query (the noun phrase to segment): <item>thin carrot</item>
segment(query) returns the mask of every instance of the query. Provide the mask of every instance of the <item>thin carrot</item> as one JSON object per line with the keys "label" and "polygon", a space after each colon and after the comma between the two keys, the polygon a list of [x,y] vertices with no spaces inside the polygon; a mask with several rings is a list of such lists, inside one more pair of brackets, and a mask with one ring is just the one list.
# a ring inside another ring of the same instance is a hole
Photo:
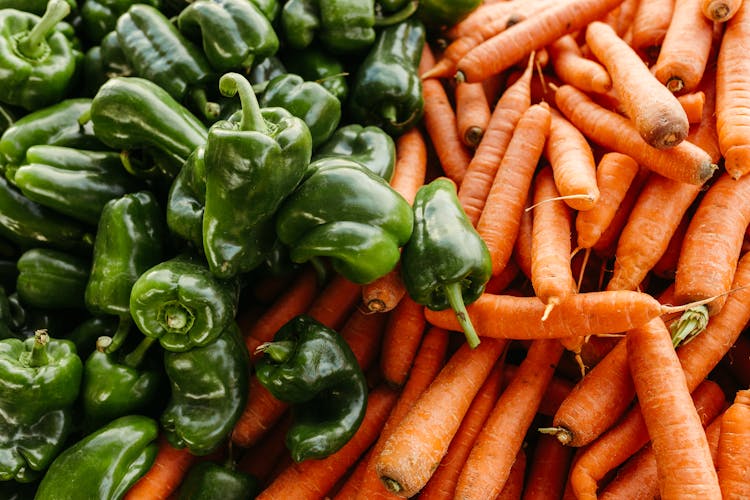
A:
{"label": "thin carrot", "polygon": [[572,85],[585,92],[607,93],[612,87],[612,80],[606,69],[598,62],[584,56],[572,33],[561,37],[550,44],[547,48],[550,54],[552,65],[555,73],[564,83]]}
{"label": "thin carrot", "polygon": [[726,24],[718,55],[716,74],[716,121],[720,147],[725,161],[725,168],[734,178],[738,178],[750,171],[750,143],[745,132],[750,124],[750,77],[750,62],[747,56],[747,48],[750,37],[750,7],[747,2],[744,2],[736,13]]}
{"label": "thin carrot", "polygon": [[533,68],[533,58],[530,57],[527,65],[520,78],[506,88],[496,105],[482,139],[477,147],[467,168],[463,181],[458,190],[458,196],[463,208],[472,224],[476,226],[495,177],[501,160],[505,153],[516,126],[522,115],[531,105],[530,86]]}
{"label": "thin carrot", "polygon": [[512,465],[535,415],[546,387],[552,377],[559,359],[563,352],[563,348],[559,342],[554,340],[538,340],[532,343],[514,378],[500,396],[495,406],[486,421],[463,467],[456,486],[455,497],[459,499],[479,499],[492,498],[498,494],[507,480]]}
{"label": "thin carrot", "polygon": [[235,445],[246,448],[254,445],[260,441],[288,409],[289,405],[275,398],[258,380],[255,376],[251,374],[248,385],[248,400],[244,409],[234,426],[231,436],[231,440]]}
{"label": "thin carrot", "polygon": [[240,458],[236,466],[237,470],[250,474],[257,478],[264,486],[268,480],[275,465],[283,455],[289,454],[285,444],[285,437],[290,425],[292,421],[291,412],[287,412],[263,437],[260,441],[253,446],[246,449]]}
{"label": "thin carrot", "polygon": [[733,17],[739,9],[742,3],[742,0],[702,0],[701,5],[701,11],[707,18],[715,22],[721,23],[727,21]]}
{"label": "thin carrot", "polygon": [[406,414],[387,440],[381,453],[376,456],[376,469],[387,489],[403,497],[412,496],[422,489],[440,462],[468,409],[472,400],[506,346],[506,341],[485,339],[473,350],[465,343],[453,354],[431,384],[414,403],[410,411]]}
{"label": "thin carrot", "polygon": [[522,447],[518,452],[514,461],[511,467],[510,472],[501,492],[495,498],[495,500],[516,500],[520,499],[524,488],[526,468],[528,461],[525,450]]}
{"label": "thin carrot", "polygon": [[454,95],[456,111],[457,124],[459,136],[464,144],[468,147],[473,149],[478,145],[488,125],[491,114],[490,106],[482,83],[471,83],[463,82],[457,84],[454,91]]}
{"label": "thin carrot", "polygon": [[651,271],[655,276],[665,279],[673,281],[675,277],[678,259],[690,219],[691,214],[687,214],[679,223],[668,244],[663,254],[654,265]]}
{"label": "thin carrot", "polygon": [[383,377],[386,382],[396,387],[402,386],[406,381],[425,331],[426,323],[422,306],[417,303],[407,295],[399,303],[389,316],[385,326],[381,350],[380,366]]}
{"label": "thin carrot", "polygon": [[177,490],[192,464],[196,462],[198,457],[190,453],[187,448],[174,448],[162,434],[158,441],[158,452],[149,470],[129,489],[124,498],[128,500],[161,500],[166,499]]}
{"label": "thin carrot", "polygon": [[400,194],[411,204],[413,201],[417,191],[424,183],[427,164],[427,148],[421,128],[415,127],[396,137],[396,159],[393,176],[390,183],[392,188]]}
{"label": "thin carrot", "polygon": [[357,462],[353,469],[343,483],[332,497],[329,497],[333,500],[355,500],[367,468],[367,464],[372,454],[372,449],[369,449]]}
{"label": "thin carrot", "polygon": [[477,225],[477,231],[486,243],[492,258],[493,275],[499,273],[510,259],[517,233],[519,222],[529,191],[535,169],[542,153],[549,129],[550,119],[549,106],[545,103],[532,105],[524,112],[517,125],[500,164]]}
{"label": "thin carrot", "polygon": [[370,314],[357,307],[351,314],[344,324],[340,329],[340,334],[350,347],[362,370],[366,371],[375,364],[379,356],[382,336],[388,315],[384,314]]}
{"label": "thin carrot", "polygon": [[522,500],[538,500],[554,498],[558,498],[565,486],[574,452],[573,448],[564,446],[551,435],[539,435],[533,453],[530,458],[528,466],[528,474]]}
{"label": "thin carrot", "polygon": [[736,392],[734,400],[721,418],[721,426],[717,454],[717,471],[722,494],[724,499],[741,498],[747,498],[750,494],[750,456],[747,452],[750,446],[750,428],[748,424],[750,420],[750,390],[744,389]]}
{"label": "thin carrot", "polygon": [[[569,85],[563,85],[555,91],[555,101],[559,110],[590,139],[607,149],[629,155],[640,164],[659,174],[677,181],[700,185],[712,176],[717,167],[706,152],[697,146],[687,141],[683,141],[669,149],[658,149],[651,146],[643,139],[629,119],[598,105],[585,94]],[[669,98],[676,99],[671,93]]]}
{"label": "thin carrot", "polygon": [[625,38],[631,27],[637,9],[640,2],[640,0],[624,0],[621,4],[611,11],[605,16],[604,20],[610,24],[620,37]]}
{"label": "thin carrot", "polygon": [[515,262],[518,266],[523,274],[530,280],[532,276],[532,245],[533,223],[533,211],[531,210],[532,202],[532,194],[530,191],[525,206],[519,221],[518,233],[513,248],[512,257],[508,262]]}
{"label": "thin carrot", "polygon": [[700,122],[692,125],[687,140],[695,144],[708,153],[713,163],[718,163],[722,155],[719,143],[716,115],[716,64],[710,63],[698,87],[698,91],[703,93],[705,99],[702,110],[702,114]]}
{"label": "thin carrot", "polygon": [[[554,415],[562,402],[570,393],[574,385],[570,380],[556,375],[552,378],[548,384],[541,402],[538,409],[538,414],[550,417]],[[504,367],[503,383],[510,383],[518,372],[518,366],[510,363],[506,363]]]}
{"label": "thin carrot", "polygon": [[260,500],[275,499],[295,500],[300,499],[319,499],[324,497],[335,484],[362,455],[375,440],[383,425],[397,398],[397,392],[384,386],[380,386],[369,392],[366,412],[362,423],[350,440],[338,451],[322,459],[307,460],[297,463],[293,463],[284,470],[256,498]]}
{"label": "thin carrot", "polygon": [[308,309],[306,313],[325,325],[335,330],[339,330],[347,319],[353,309],[357,306],[361,299],[361,286],[350,281],[341,275],[337,274],[330,281],[318,294]]}
{"label": "thin carrot", "polygon": [[635,14],[632,24],[631,46],[638,52],[645,55],[647,59],[655,60],[667,30],[673,13],[675,0],[650,0],[640,2]]}
{"label": "thin carrot", "polygon": [[[706,97],[704,91],[694,91],[689,93],[683,94],[677,96],[678,100],[685,111],[688,118],[691,128],[693,124],[700,123],[703,115],[703,108],[705,104]],[[688,140],[690,136],[688,135]]]}
{"label": "thin carrot", "polygon": [[623,0],[572,0],[565,2],[555,2],[532,17],[527,18],[485,41],[470,51],[457,62],[457,77],[470,82],[481,81],[491,75],[499,73],[508,68],[532,52],[546,46],[563,35],[575,32],[583,28],[592,21],[599,18],[613,8],[620,4]]}

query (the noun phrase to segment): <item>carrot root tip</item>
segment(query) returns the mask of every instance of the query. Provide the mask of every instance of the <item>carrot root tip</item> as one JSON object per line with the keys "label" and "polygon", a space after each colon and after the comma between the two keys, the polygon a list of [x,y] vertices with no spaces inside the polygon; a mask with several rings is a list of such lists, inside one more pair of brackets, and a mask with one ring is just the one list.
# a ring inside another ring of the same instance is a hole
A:
{"label": "carrot root tip", "polygon": [[395,494],[399,494],[403,489],[403,488],[399,482],[391,478],[382,476],[381,480],[387,490]]}
{"label": "carrot root tip", "polygon": [[553,427],[548,427],[538,428],[537,430],[541,433],[555,436],[562,445],[569,445],[573,440],[573,436],[571,432],[567,429],[563,427],[555,426]]}

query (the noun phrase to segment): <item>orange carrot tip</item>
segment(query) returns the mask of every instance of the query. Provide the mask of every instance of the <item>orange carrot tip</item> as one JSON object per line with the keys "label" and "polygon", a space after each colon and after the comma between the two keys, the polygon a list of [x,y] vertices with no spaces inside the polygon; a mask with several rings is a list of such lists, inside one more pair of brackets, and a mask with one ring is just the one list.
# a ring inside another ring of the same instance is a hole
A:
{"label": "orange carrot tip", "polygon": [[687,310],[676,320],[670,324],[669,329],[671,334],[674,347],[686,344],[706,328],[709,318],[708,308],[704,305],[700,305]]}

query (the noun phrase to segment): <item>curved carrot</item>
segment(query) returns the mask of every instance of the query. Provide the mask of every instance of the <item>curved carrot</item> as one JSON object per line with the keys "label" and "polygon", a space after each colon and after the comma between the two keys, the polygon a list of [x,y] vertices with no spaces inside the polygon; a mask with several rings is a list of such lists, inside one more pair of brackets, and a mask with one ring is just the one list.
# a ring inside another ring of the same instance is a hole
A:
{"label": "curved carrot", "polygon": [[381,349],[380,367],[384,380],[395,387],[400,387],[406,382],[425,330],[426,323],[422,306],[406,295],[389,315],[385,327]]}
{"label": "curved carrot", "polygon": [[187,448],[174,448],[162,434],[158,441],[158,451],[153,463],[147,472],[129,489],[124,498],[128,500],[164,500],[170,497],[178,488],[191,466],[197,461],[198,457],[190,453]]}
{"label": "curved carrot", "polygon": [[740,7],[742,3],[742,0],[701,0],[701,11],[707,18],[715,22],[725,22],[732,18]]}
{"label": "curved carrot", "polygon": [[750,429],[747,424],[750,420],[750,390],[745,389],[737,391],[733,402],[721,418],[721,426],[717,454],[717,471],[722,494],[725,499],[750,497],[750,455],[746,452],[750,446]]}
{"label": "curved carrot", "polygon": [[585,92],[607,93],[612,87],[612,81],[608,72],[600,63],[584,56],[573,35],[569,34],[561,37],[550,44],[547,48],[550,54],[553,69],[562,82],[572,85]]}
{"label": "curved carrot", "polygon": [[457,124],[459,136],[464,144],[468,147],[473,149],[478,145],[487,127],[491,114],[490,106],[482,83],[473,83],[461,82],[456,85],[454,92]]}

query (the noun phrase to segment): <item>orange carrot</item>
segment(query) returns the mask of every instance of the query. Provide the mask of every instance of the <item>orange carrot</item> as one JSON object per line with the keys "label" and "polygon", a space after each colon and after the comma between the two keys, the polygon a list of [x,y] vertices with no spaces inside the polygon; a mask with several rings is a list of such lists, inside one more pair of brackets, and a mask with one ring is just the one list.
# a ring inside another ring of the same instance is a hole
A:
{"label": "orange carrot", "polygon": [[381,350],[380,365],[381,371],[386,382],[396,387],[402,386],[406,381],[410,370],[424,333],[426,323],[422,306],[406,295],[389,315],[385,328]]}
{"label": "orange carrot", "polygon": [[545,103],[531,105],[520,118],[497,172],[476,227],[478,232],[488,246],[492,260],[493,275],[499,273],[510,258],[518,231],[519,222],[530,188],[534,171],[541,156],[549,129],[550,117],[549,106]]}
{"label": "orange carrot", "polygon": [[[568,85],[563,85],[555,91],[555,101],[559,110],[590,139],[607,149],[629,155],[641,165],[668,178],[682,182],[701,185],[712,176],[717,167],[706,152],[692,143],[684,141],[668,149],[658,149],[651,146],[643,139],[629,119],[598,105],[583,93]],[[676,98],[670,93],[672,100]]]}
{"label": "orange carrot", "polygon": [[406,291],[401,275],[399,262],[393,270],[372,282],[362,285],[362,301],[363,305],[368,312],[375,313],[383,313],[393,310],[400,302],[405,297]]}
{"label": "orange carrot", "polygon": [[569,34],[557,39],[547,47],[555,73],[564,83],[572,85],[585,92],[607,93],[612,87],[612,80],[606,69],[598,62],[584,56],[573,35]]}
{"label": "orange carrot", "polygon": [[528,462],[525,450],[522,447],[518,452],[514,461],[511,467],[510,472],[501,492],[495,498],[495,500],[520,500],[524,488],[526,467]]}
{"label": "orange carrot", "polygon": [[473,11],[467,16],[456,23],[445,32],[448,39],[454,40],[460,37],[470,35],[485,26],[494,22],[498,19],[506,20],[510,16],[516,16],[518,20],[522,19],[527,6],[531,8],[540,3],[544,4],[545,2],[534,1],[526,2],[522,2],[516,0],[497,2],[491,5],[483,4]]}
{"label": "orange carrot", "polygon": [[[548,384],[543,398],[538,409],[538,414],[550,417],[554,415],[562,402],[570,393],[574,385],[570,380],[555,375]],[[518,366],[507,362],[504,366],[503,383],[510,383],[518,372]]]}
{"label": "orange carrot", "polygon": [[318,294],[306,312],[306,313],[325,325],[335,330],[339,330],[348,317],[351,312],[361,300],[361,286],[350,281],[341,275],[337,274],[330,281]]}
{"label": "orange carrot", "polygon": [[[703,108],[705,104],[706,97],[704,91],[695,91],[677,96],[678,100],[685,111],[688,118],[691,128],[693,124],[700,123],[703,115]],[[689,134],[688,139],[689,141],[690,135]]]}
{"label": "orange carrot", "polygon": [[459,136],[464,144],[468,147],[473,149],[478,145],[487,127],[491,114],[490,106],[482,83],[471,83],[463,82],[457,84],[454,91],[457,124]]}
{"label": "orange carrot", "polygon": [[555,2],[544,9],[488,39],[470,51],[457,62],[457,77],[470,82],[481,81],[491,75],[499,73],[508,68],[532,52],[546,46],[563,35],[575,32],[600,17],[624,0],[572,0],[565,2]]}
{"label": "orange carrot", "polygon": [[715,64],[711,63],[704,74],[698,88],[705,96],[700,123],[692,124],[687,140],[695,144],[708,153],[713,163],[718,163],[721,157],[721,153],[718,135],[716,115],[716,75]]}
{"label": "orange carrot", "polygon": [[285,437],[290,425],[292,421],[291,412],[287,412],[284,417],[277,422],[263,437],[257,444],[245,450],[237,464],[236,469],[252,475],[264,485],[270,477],[271,473],[281,457],[289,454],[285,444]]}
{"label": "orange carrot", "polygon": [[554,498],[559,498],[560,493],[564,489],[573,455],[574,449],[563,445],[551,435],[539,435],[533,453],[530,458],[528,466],[528,474],[522,500],[538,500]]}
{"label": "orange carrot", "polygon": [[402,497],[412,496],[422,489],[440,462],[468,409],[472,400],[505,348],[506,342],[501,340],[485,339],[475,349],[463,344],[450,358],[431,384],[414,403],[410,411],[406,414],[387,440],[380,454],[376,456],[376,470],[388,490]]}
{"label": "orange carrot", "polygon": [[631,29],[631,39],[630,44],[639,53],[644,54],[647,59],[651,60],[655,60],[669,25],[673,13],[675,0],[650,0],[646,1],[641,1],[635,13]]}
{"label": "orange carrot", "polygon": [[255,445],[269,431],[289,407],[289,405],[275,398],[258,380],[255,376],[251,374],[248,386],[248,400],[232,431],[231,440],[235,445],[246,448]]}
{"label": "orange carrot", "polygon": [[360,426],[350,440],[338,451],[322,459],[312,459],[290,464],[284,471],[255,498],[260,500],[277,499],[293,500],[302,499],[322,499],[336,483],[361,456],[375,440],[380,432],[388,415],[397,399],[397,393],[390,388],[379,386],[368,394],[367,410]]}
{"label": "orange carrot", "polygon": [[176,448],[169,444],[166,438],[162,434],[158,441],[158,452],[149,470],[129,489],[124,498],[128,500],[161,500],[166,499],[175,492],[181,483],[191,466],[197,461],[198,457],[190,453],[187,448]]}
{"label": "orange carrot", "polygon": [[344,324],[340,329],[340,334],[349,346],[363,371],[367,371],[377,361],[380,351],[381,341],[385,325],[388,318],[387,314],[369,314],[358,308],[354,310]]}
{"label": "orange carrot", "polygon": [[605,16],[604,21],[609,23],[619,36],[625,38],[628,34],[637,10],[640,0],[624,0],[621,4],[611,11]]}
{"label": "orange carrot", "polygon": [[523,212],[520,218],[517,237],[513,247],[512,258],[508,261],[517,263],[522,273],[530,280],[532,275],[532,245],[533,223],[533,211],[530,209],[533,201],[531,198],[532,193],[530,192]]}
{"label": "orange carrot", "polygon": [[737,391],[733,402],[721,418],[721,426],[717,454],[717,471],[722,494],[724,499],[739,498],[745,498],[750,496],[750,454],[746,453],[750,446],[750,428],[748,424],[750,420],[750,390],[746,389]]}
{"label": "orange carrot", "polygon": [[670,239],[665,251],[660,258],[654,265],[652,269],[653,274],[659,277],[673,281],[676,273],[677,264],[683,241],[690,219],[688,213],[679,223],[674,233]]}
{"label": "orange carrot", "polygon": [[331,499],[334,500],[355,500],[367,468],[368,461],[372,455],[372,449],[369,449],[358,461],[342,485]]}
{"label": "orange carrot", "polygon": [[701,11],[707,18],[715,22],[721,23],[727,21],[733,17],[739,9],[742,3],[742,0],[702,0],[701,5]]}

